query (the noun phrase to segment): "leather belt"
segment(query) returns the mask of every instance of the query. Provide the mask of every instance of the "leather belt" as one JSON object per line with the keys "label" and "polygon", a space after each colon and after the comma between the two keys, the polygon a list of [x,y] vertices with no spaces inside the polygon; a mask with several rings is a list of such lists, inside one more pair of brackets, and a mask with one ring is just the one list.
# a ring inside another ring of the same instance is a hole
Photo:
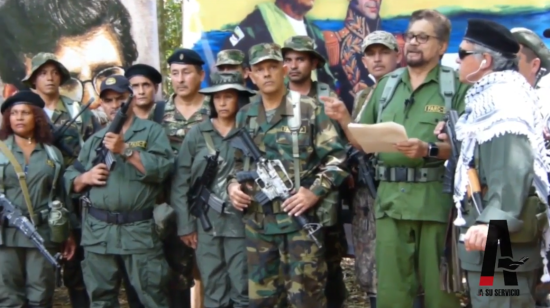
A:
{"label": "leather belt", "polygon": [[111,224],[128,224],[140,221],[148,220],[153,218],[153,208],[143,210],[139,211],[119,212],[113,212],[92,207],[88,207],[88,214],[98,220]]}

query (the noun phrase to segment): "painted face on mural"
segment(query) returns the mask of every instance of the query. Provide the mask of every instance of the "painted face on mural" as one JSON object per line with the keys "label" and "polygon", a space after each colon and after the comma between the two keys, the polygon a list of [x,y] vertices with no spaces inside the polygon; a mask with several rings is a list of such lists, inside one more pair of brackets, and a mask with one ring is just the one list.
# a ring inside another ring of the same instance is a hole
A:
{"label": "painted face on mural", "polygon": [[284,6],[286,5],[290,6],[291,10],[298,14],[304,14],[312,9],[314,4],[315,0],[279,0],[275,2]]}
{"label": "painted face on mural", "polygon": [[[58,42],[55,54],[59,60],[70,72],[73,79],[62,86],[61,92],[70,97],[79,100],[78,94],[81,93],[82,98],[79,101],[87,102],[92,97],[98,101],[97,95],[101,82],[111,75],[123,75],[124,71],[120,68],[123,64],[122,49],[114,34],[109,26],[103,26],[78,37],[63,37]],[[78,79],[80,82],[76,81],[74,78]]]}
{"label": "painted face on mural", "polygon": [[369,19],[374,20],[378,18],[379,17],[380,5],[380,0],[357,0],[357,3],[356,8],[361,14]]}

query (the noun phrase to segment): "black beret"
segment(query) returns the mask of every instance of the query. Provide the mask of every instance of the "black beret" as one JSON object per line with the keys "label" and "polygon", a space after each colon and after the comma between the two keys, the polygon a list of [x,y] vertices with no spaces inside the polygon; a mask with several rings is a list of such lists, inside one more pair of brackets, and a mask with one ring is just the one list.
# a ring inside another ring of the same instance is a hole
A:
{"label": "black beret", "polygon": [[131,92],[130,84],[128,80],[125,76],[119,75],[113,75],[103,80],[103,81],[100,86],[100,91],[99,96],[101,97],[104,92],[108,90],[111,90],[116,92],[119,93]]}
{"label": "black beret", "polygon": [[6,99],[2,104],[0,108],[0,112],[3,114],[6,109],[15,105],[23,104],[35,106],[44,109],[45,103],[41,97],[37,94],[31,91],[26,90],[24,91],[20,91]]}
{"label": "black beret", "polygon": [[173,63],[182,64],[199,65],[203,65],[204,63],[203,59],[201,57],[196,51],[189,49],[176,49],[168,59],[167,62],[169,65]]}
{"label": "black beret", "polygon": [[500,53],[509,58],[514,58],[520,49],[520,45],[514,37],[510,30],[504,26],[493,21],[481,19],[469,19],[466,32],[464,39],[480,45]]}
{"label": "black beret", "polygon": [[137,76],[142,76],[147,78],[151,80],[152,83],[157,84],[161,83],[162,81],[162,76],[160,72],[158,70],[151,66],[144,64],[136,64],[132,66],[125,70],[125,76],[129,81],[132,77]]}

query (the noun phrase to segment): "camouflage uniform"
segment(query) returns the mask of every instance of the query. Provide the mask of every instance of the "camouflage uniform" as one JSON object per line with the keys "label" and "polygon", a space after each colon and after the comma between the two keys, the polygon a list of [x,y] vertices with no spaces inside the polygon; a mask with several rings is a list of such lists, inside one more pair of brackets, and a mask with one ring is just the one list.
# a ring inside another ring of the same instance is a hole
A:
{"label": "camouflage uniform", "polygon": [[[323,249],[319,249],[301,228],[282,210],[280,201],[274,201],[271,207],[274,214],[264,214],[264,209],[255,201],[249,206],[244,216],[248,263],[250,307],[326,307],[327,303],[324,293],[327,276],[327,271]],[[300,177],[311,171],[316,175],[304,178],[303,183],[310,183],[309,189],[322,199],[335,187],[339,186],[348,174],[341,168],[345,160],[345,151],[335,127],[325,114],[323,105],[306,96],[300,96],[300,103],[302,126],[298,139],[300,151],[299,163],[301,168]],[[291,94],[286,94],[278,108],[266,112],[261,101],[253,102],[241,109],[237,116],[237,126],[248,128],[256,144],[268,159],[280,159],[289,174],[294,174],[291,137],[289,130],[289,120],[293,113]],[[267,60],[283,61],[280,47],[275,44],[259,44],[250,48],[249,57],[251,65]],[[320,202],[306,215],[318,214],[322,208],[333,215],[336,208],[321,207],[324,202]],[[241,171],[244,167],[241,153],[237,151],[235,172]],[[229,183],[235,182],[235,174],[229,176]],[[318,236],[322,242],[323,238],[322,231]],[[323,222],[325,217],[317,215]]]}
{"label": "camouflage uniform", "polygon": [[[164,242],[164,249],[167,260],[172,270],[169,285],[171,289],[184,290],[190,289],[194,283],[193,273],[194,261],[194,250],[183,243],[180,239],[174,226],[173,230],[168,235]],[[162,124],[169,139],[171,147],[176,156],[185,137],[192,127],[208,119],[210,111],[208,96],[205,97],[202,107],[194,114],[189,119],[185,119],[183,115],[177,110],[174,100],[176,95],[174,93],[166,103],[163,120]]]}
{"label": "camouflage uniform", "polygon": [[[325,289],[325,294],[327,298],[327,303],[329,308],[337,308],[342,306],[347,296],[347,290],[344,282],[343,271],[341,265],[342,260],[347,251],[347,245],[344,227],[341,219],[335,226],[325,228],[325,257],[327,265],[327,283]],[[314,46],[315,42],[312,38],[305,36],[293,36],[286,40],[282,49],[283,58],[286,51],[306,52],[318,59],[317,69],[321,68],[325,65],[326,61],[323,56],[316,52]],[[317,104],[322,104],[318,96],[326,96],[338,98],[338,96],[327,84],[317,81],[312,81],[312,85],[307,96],[313,98]],[[343,132],[335,122],[333,124],[339,133],[340,137],[344,136]]]}
{"label": "camouflage uniform", "polygon": [[[59,138],[55,144],[62,154],[65,166],[70,166],[77,158],[84,142],[97,130],[101,128],[90,110],[86,110],[71,124],[66,129],[61,137],[56,137],[54,133],[54,138]],[[84,252],[80,245],[81,233],[79,218],[73,217],[72,221],[75,227],[74,234],[77,247],[75,255],[71,260],[64,262],[63,277],[64,283],[68,288],[71,304],[76,307],[89,306],[89,300],[85,288],[81,266],[81,262],[84,258]],[[58,130],[73,118],[81,109],[80,103],[74,101],[65,96],[61,96],[60,100],[49,118],[55,130]],[[56,65],[61,75],[61,85],[70,79],[70,75],[67,69],[59,62],[54,54],[48,53],[39,53],[31,59],[31,71],[22,81],[29,87],[34,88],[32,82],[35,72],[41,68],[45,64],[51,63]],[[79,209],[79,202],[77,198],[73,202],[75,209]],[[80,214],[78,210],[76,215]]]}

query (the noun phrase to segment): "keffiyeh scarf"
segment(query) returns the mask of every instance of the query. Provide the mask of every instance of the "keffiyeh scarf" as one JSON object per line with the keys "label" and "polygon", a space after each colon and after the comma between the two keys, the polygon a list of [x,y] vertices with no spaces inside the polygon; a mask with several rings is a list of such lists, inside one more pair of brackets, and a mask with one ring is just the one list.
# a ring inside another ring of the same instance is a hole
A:
{"label": "keffiyeh scarf", "polygon": [[[539,99],[536,92],[518,72],[512,71],[504,71],[502,72],[494,72],[484,76],[469,89],[465,97],[466,111],[459,119],[456,128],[457,139],[462,142],[460,154],[455,175],[454,200],[458,213],[454,225],[463,226],[465,222],[462,216],[460,203],[466,195],[468,182],[467,172],[471,161],[474,157],[475,147],[497,137],[507,134],[523,135],[527,137],[532,147],[535,158],[533,167],[535,175],[533,185],[540,200],[546,204],[550,189],[547,174],[550,170],[542,133],[544,126],[540,110]],[[546,257],[547,243],[550,244],[550,228],[547,228],[542,245],[541,254],[544,259],[545,272],[542,281],[550,281]],[[547,215],[550,221],[550,211],[547,211]]]}

